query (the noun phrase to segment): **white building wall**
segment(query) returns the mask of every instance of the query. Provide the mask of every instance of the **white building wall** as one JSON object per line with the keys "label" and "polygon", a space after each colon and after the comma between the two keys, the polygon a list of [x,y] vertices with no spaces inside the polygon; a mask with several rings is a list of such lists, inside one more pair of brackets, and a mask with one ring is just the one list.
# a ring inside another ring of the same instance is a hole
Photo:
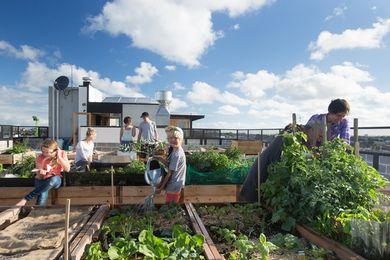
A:
{"label": "white building wall", "polygon": [[[78,94],[79,92],[79,97],[78,112],[85,113],[87,112],[87,103],[88,99],[87,94],[87,87],[80,86],[79,89]],[[87,115],[80,115],[82,114],[78,115],[78,126],[86,126],[87,124]],[[82,136],[84,135],[80,135],[80,131],[78,136]]]}
{"label": "white building wall", "polygon": [[143,111],[144,112],[148,112],[152,121],[155,121],[156,117],[156,113],[158,109],[159,105],[160,104],[147,104],[143,105],[137,104],[123,104],[122,109],[122,119],[127,116],[131,116],[133,120],[133,124],[137,126],[141,123],[142,119],[140,117]]}

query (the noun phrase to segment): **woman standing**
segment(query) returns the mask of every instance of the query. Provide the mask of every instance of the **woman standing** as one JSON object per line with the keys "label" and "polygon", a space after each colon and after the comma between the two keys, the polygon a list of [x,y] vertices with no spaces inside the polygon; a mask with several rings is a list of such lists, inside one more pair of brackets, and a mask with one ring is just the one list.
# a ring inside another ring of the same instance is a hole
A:
{"label": "woman standing", "polygon": [[121,128],[120,133],[120,142],[122,145],[125,144],[129,144],[133,142],[136,134],[136,128],[133,124],[132,122],[132,118],[129,116],[128,116],[124,118],[123,123],[124,121],[124,126]]}
{"label": "woman standing", "polygon": [[48,195],[48,191],[52,189],[58,189],[61,185],[62,171],[68,172],[70,169],[70,164],[68,160],[66,152],[62,150],[60,150],[56,141],[48,139],[41,144],[41,148],[42,154],[39,155],[36,160],[36,168],[34,171],[36,172],[35,179],[35,189],[27,195],[15,205],[20,206],[24,206],[27,202],[31,200],[35,197],[37,197],[36,205],[44,205],[47,203]]}

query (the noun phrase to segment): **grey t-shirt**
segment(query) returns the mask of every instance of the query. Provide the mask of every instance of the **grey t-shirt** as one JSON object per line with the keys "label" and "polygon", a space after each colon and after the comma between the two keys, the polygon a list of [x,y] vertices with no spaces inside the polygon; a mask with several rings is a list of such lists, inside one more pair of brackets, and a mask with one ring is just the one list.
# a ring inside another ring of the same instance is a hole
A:
{"label": "grey t-shirt", "polygon": [[156,130],[156,126],[154,122],[153,121],[147,122],[142,121],[139,125],[139,128],[142,133],[141,137],[142,139],[150,142],[154,142],[156,138],[155,134]]}
{"label": "grey t-shirt", "polygon": [[173,193],[179,192],[185,184],[186,170],[186,159],[184,151],[180,146],[177,150],[173,150],[171,154],[168,159],[169,161],[169,170],[170,170],[174,171],[170,179],[167,184],[166,188],[166,192],[175,192]]}

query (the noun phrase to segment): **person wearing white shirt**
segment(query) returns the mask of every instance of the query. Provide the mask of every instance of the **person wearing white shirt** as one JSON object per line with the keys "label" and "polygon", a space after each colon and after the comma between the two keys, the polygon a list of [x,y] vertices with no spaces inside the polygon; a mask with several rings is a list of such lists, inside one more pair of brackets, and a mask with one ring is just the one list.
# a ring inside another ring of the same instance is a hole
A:
{"label": "person wearing white shirt", "polygon": [[85,168],[83,169],[84,171],[86,167],[89,171],[89,167],[92,161],[94,149],[94,142],[93,142],[96,137],[96,133],[95,129],[91,128],[88,128],[86,134],[86,138],[82,140],[77,144],[76,148],[76,152],[75,165],[78,167]]}

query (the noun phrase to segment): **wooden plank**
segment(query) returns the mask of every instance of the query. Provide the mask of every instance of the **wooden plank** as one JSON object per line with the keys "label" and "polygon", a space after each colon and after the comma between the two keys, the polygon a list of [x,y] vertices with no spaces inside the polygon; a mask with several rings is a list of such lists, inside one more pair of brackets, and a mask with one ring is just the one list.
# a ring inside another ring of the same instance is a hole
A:
{"label": "wooden plank", "polygon": [[193,215],[196,221],[199,226],[202,233],[205,238],[205,240],[209,246],[210,249],[214,256],[213,260],[214,259],[224,259],[219,253],[210,236],[202,221],[197,213],[195,209],[191,203],[188,203],[188,206],[193,213]]}
{"label": "wooden plank", "polygon": [[[185,207],[187,211],[187,213],[189,217],[193,228],[196,234],[201,234],[203,235],[199,225],[198,224],[196,220],[193,212],[191,208],[188,203],[185,203]],[[205,255],[206,259],[214,259],[214,257],[213,253],[210,248],[208,243],[203,243],[203,248]]]}
{"label": "wooden plank", "polygon": [[150,186],[123,186],[122,189],[122,196],[127,197],[133,196],[137,196],[141,197],[143,196],[145,197],[151,194],[152,192],[152,187]]}
{"label": "wooden plank", "polygon": [[36,156],[36,153],[33,151],[28,151],[28,152],[16,154],[0,154],[0,163],[3,164],[14,164],[19,161],[23,160],[23,158],[31,156]]}
{"label": "wooden plank", "polygon": [[104,197],[111,196],[111,186],[72,186],[70,187],[61,187],[58,191],[58,198],[72,198],[91,197]]}
{"label": "wooden plank", "polygon": [[85,250],[86,245],[90,243],[92,241],[92,237],[95,232],[99,229],[109,211],[109,205],[107,204],[99,207],[99,208],[92,217],[87,223],[71,244],[70,247],[71,259],[77,260],[81,258]]}
{"label": "wooden plank", "polygon": [[[76,197],[72,198],[72,205],[88,205],[101,204],[110,203],[111,199],[111,196],[107,197],[86,197],[78,198]],[[56,205],[65,205],[66,201],[67,198],[58,198],[56,201]]]}
{"label": "wooden plank", "polygon": [[190,186],[185,186],[184,191],[184,195],[185,197],[190,196],[200,196],[198,195],[205,196],[222,196],[236,194],[237,190],[237,185],[188,185]]}
{"label": "wooden plank", "polygon": [[21,208],[22,207],[16,206],[18,207],[13,207],[4,211],[3,210],[0,214],[0,230],[2,230],[8,226],[12,223],[19,219],[19,215]]}
{"label": "wooden plank", "polygon": [[[122,204],[143,204],[145,201],[146,196],[142,196],[138,197],[139,196],[135,197],[122,197]],[[164,204],[165,202],[165,195],[157,195],[154,199],[154,204]]]}
{"label": "wooden plank", "polygon": [[22,198],[34,189],[34,187],[1,187],[0,190],[0,199],[18,198],[20,199]]}
{"label": "wooden plank", "polygon": [[260,140],[233,140],[231,144],[232,144],[233,147],[237,147],[237,149],[241,152],[245,154],[257,154],[262,151],[262,141]]}
{"label": "wooden plank", "polygon": [[339,259],[344,260],[362,260],[366,259],[362,257],[339,243],[328,238],[316,232],[307,226],[303,225],[296,225],[296,229],[301,236],[315,244],[319,246],[332,251],[336,254]]}

